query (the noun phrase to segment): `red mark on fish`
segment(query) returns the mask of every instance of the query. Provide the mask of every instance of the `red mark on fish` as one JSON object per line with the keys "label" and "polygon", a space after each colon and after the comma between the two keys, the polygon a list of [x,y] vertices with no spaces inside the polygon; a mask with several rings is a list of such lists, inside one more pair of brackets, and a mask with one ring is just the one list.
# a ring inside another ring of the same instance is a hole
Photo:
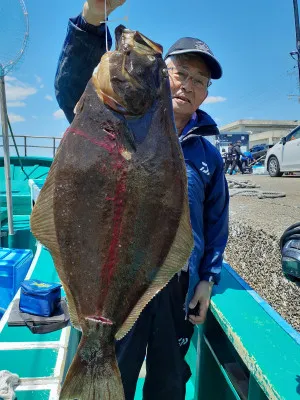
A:
{"label": "red mark on fish", "polygon": [[[114,152],[117,147],[119,147],[116,142],[109,141],[105,140],[105,137],[103,140],[99,140],[92,137],[85,132],[81,130],[76,128],[76,129],[69,127],[65,133],[64,138],[67,134],[71,133],[75,133],[73,134],[78,135],[86,139],[97,146],[101,147],[107,150],[110,154]],[[107,134],[111,135],[111,134],[107,132]]]}
{"label": "red mark on fish", "polygon": [[115,199],[115,197],[112,197],[106,196],[105,200],[112,201],[116,200]]}
{"label": "red mark on fish", "polygon": [[123,167],[124,168],[119,177],[115,190],[115,196],[111,199],[114,203],[113,227],[112,236],[109,247],[107,259],[103,267],[103,271],[107,271],[107,287],[109,287],[109,283],[113,274],[117,260],[117,253],[119,249],[119,244],[121,233],[121,228],[124,210],[124,199],[126,191],[126,186],[127,170]]}
{"label": "red mark on fish", "polygon": [[113,197],[106,196],[106,200],[114,202],[112,235],[109,246],[107,257],[102,269],[102,278],[106,283],[106,288],[105,293],[101,293],[98,310],[102,310],[102,305],[106,297],[109,287],[117,262],[117,254],[120,249],[119,241],[120,243],[122,221],[125,207],[126,184],[127,176],[127,161],[123,158],[122,153],[125,149],[116,139],[116,134],[110,131],[105,126],[104,130],[107,134],[107,137],[99,140],[78,129],[69,128],[66,133],[73,133],[82,137],[88,140],[92,143],[107,150],[112,157],[111,162],[111,167],[118,175],[118,176]]}

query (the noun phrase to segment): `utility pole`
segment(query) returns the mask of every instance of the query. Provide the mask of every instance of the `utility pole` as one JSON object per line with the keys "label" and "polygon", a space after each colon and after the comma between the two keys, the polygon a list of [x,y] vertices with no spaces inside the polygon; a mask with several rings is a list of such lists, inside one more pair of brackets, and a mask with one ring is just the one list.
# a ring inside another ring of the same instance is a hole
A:
{"label": "utility pole", "polygon": [[[293,0],[294,11],[295,21],[296,41],[296,47],[297,51],[292,53],[298,57],[296,58],[298,66],[298,75],[299,91],[300,93],[300,32],[299,19],[298,0]],[[299,98],[299,103],[300,101],[300,96]]]}

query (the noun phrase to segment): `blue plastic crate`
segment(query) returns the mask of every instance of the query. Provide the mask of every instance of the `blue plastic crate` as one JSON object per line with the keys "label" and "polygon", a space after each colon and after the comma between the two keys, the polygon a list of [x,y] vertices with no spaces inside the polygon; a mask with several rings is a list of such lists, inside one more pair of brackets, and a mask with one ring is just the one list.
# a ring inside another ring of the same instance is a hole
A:
{"label": "blue plastic crate", "polygon": [[33,254],[31,250],[23,249],[16,249],[0,248],[0,308],[6,309],[11,301],[18,290],[27,273],[33,258]]}

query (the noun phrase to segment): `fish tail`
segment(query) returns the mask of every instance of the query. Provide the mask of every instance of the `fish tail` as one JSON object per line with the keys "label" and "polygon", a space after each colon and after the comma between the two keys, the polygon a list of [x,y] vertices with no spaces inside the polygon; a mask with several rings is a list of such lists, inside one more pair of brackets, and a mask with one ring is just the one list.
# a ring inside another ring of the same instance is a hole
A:
{"label": "fish tail", "polygon": [[123,387],[115,353],[115,344],[113,331],[113,327],[98,321],[96,322],[87,319],[87,325],[83,330],[83,334],[77,352],[69,369],[60,394],[59,400],[125,400]]}

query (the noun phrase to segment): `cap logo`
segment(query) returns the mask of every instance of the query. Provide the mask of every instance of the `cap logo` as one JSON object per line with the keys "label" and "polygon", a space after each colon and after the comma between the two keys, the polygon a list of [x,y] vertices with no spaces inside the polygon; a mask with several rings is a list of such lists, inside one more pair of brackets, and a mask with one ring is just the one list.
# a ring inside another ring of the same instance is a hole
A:
{"label": "cap logo", "polygon": [[204,50],[209,53],[212,54],[209,48],[205,43],[201,41],[197,41],[196,43],[195,41],[195,48],[199,50],[203,50],[202,51]]}

